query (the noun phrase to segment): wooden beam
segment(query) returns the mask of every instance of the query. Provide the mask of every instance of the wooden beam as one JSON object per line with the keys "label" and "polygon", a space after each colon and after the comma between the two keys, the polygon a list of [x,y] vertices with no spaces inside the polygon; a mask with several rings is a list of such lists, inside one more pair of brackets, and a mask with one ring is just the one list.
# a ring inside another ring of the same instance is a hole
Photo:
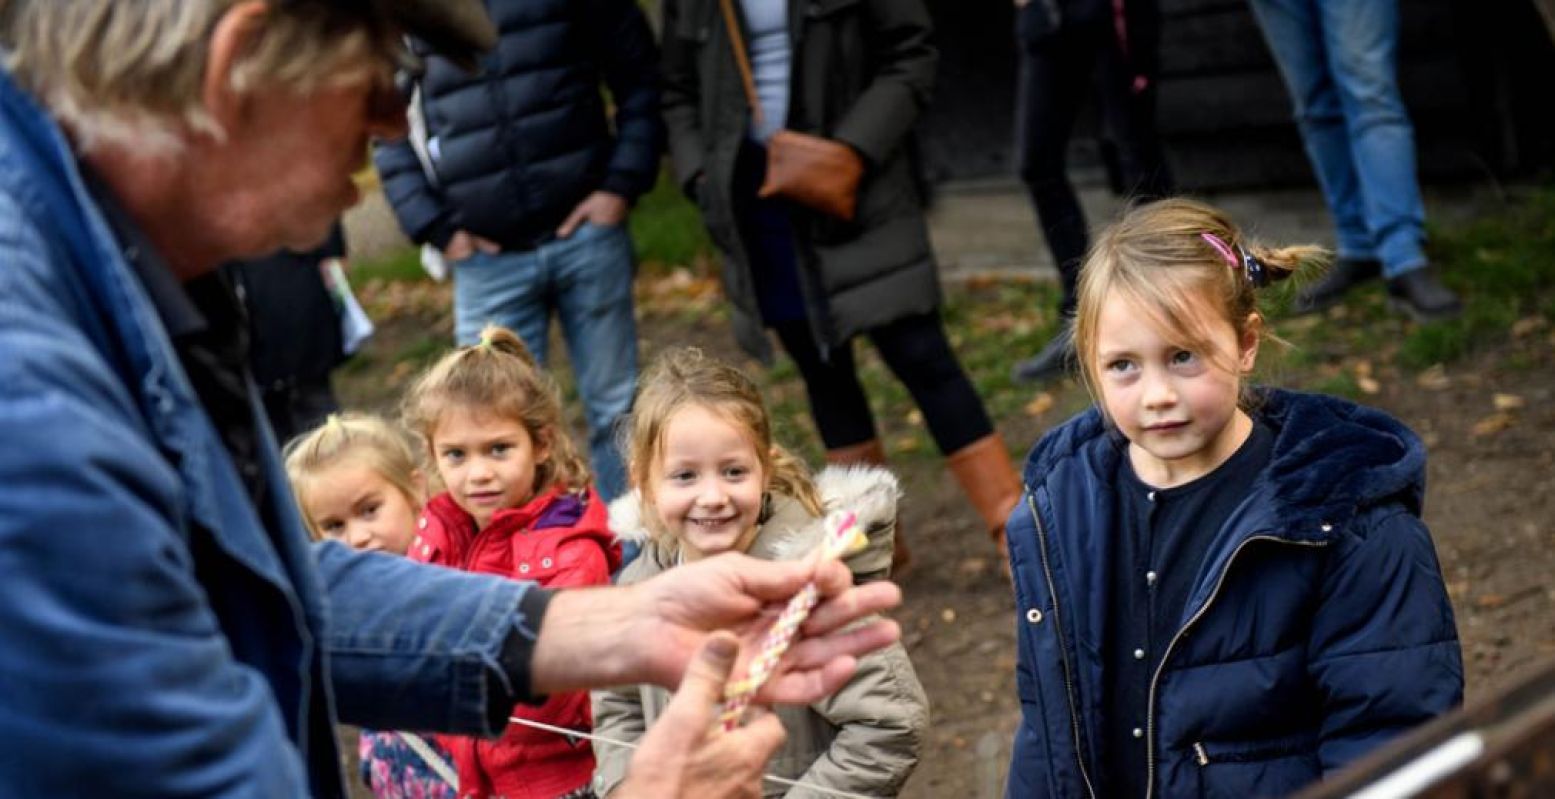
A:
{"label": "wooden beam", "polygon": [[1348,799],[1356,794],[1424,799],[1474,799],[1493,796],[1510,797],[1555,796],[1555,660],[1547,661],[1518,682],[1508,685],[1466,707],[1435,720],[1385,746],[1360,761],[1300,793],[1295,799]]}

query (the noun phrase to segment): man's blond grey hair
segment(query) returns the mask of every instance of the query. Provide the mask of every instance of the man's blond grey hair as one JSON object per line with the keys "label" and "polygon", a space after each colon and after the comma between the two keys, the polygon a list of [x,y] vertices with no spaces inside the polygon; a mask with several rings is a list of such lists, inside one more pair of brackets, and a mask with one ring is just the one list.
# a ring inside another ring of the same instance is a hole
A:
{"label": "man's blond grey hair", "polygon": [[[6,65],[18,83],[39,98],[85,150],[102,143],[134,144],[138,148],[178,149],[180,128],[222,134],[202,104],[202,86],[211,36],[222,16],[242,0],[0,0],[0,44],[6,48]],[[231,83],[237,92],[275,86],[302,92],[368,77],[399,44],[389,27],[329,2],[290,3],[281,8],[272,2],[254,42],[234,63]]]}

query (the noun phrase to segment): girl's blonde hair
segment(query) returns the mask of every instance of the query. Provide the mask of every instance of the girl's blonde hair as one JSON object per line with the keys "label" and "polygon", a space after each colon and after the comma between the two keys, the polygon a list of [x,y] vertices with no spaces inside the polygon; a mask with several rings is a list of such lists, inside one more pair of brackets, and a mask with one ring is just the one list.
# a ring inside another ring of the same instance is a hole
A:
{"label": "girl's blonde hair", "polygon": [[[1100,313],[1108,298],[1116,294],[1145,316],[1144,321],[1164,332],[1176,346],[1204,354],[1216,366],[1235,373],[1237,364],[1215,349],[1213,323],[1229,321],[1239,342],[1262,320],[1258,313],[1256,289],[1310,268],[1322,269],[1330,254],[1316,246],[1269,247],[1251,241],[1222,211],[1203,203],[1183,198],[1169,198],[1133,208],[1098,237],[1087,256],[1079,278],[1075,344],[1084,382],[1094,397],[1100,397],[1097,357]],[[1200,314],[1206,306],[1218,317],[1211,323]]]}
{"label": "girl's blonde hair", "polygon": [[324,424],[291,440],[284,448],[285,467],[308,532],[315,541],[324,538],[306,509],[308,488],[326,469],[347,461],[362,463],[377,473],[402,493],[413,508],[420,508],[423,499],[417,480],[417,462],[412,448],[402,430],[378,416],[352,413],[330,415]]}
{"label": "girl's blonde hair", "polygon": [[558,484],[571,491],[582,492],[592,479],[588,467],[565,430],[560,393],[552,378],[539,367],[529,350],[511,330],[490,324],[482,331],[479,343],[451,351],[417,379],[403,401],[402,416],[406,427],[423,438],[431,462],[435,463],[433,438],[440,418],[453,408],[519,421],[537,447],[545,447],[549,455],[535,467],[535,484],[531,490],[536,496]]}
{"label": "girl's blonde hair", "polygon": [[686,407],[699,406],[719,415],[745,433],[754,447],[770,492],[796,499],[813,516],[823,515],[822,501],[805,464],[772,440],[770,418],[756,384],[740,370],[704,354],[697,348],[682,348],[663,352],[644,374],[635,398],[629,426],[628,465],[631,483],[639,489],[644,512],[642,517],[652,539],[663,542],[668,536],[655,511],[651,476],[662,460],[666,426],[676,412]]}

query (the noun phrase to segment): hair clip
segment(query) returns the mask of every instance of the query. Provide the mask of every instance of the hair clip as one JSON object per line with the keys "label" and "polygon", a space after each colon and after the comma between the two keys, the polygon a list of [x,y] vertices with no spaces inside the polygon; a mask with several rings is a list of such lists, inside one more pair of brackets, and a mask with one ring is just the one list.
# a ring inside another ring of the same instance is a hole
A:
{"label": "hair clip", "polygon": [[1199,237],[1207,243],[1221,255],[1229,267],[1236,268],[1239,264],[1239,260],[1225,241],[1215,234],[1207,232],[1202,232]]}
{"label": "hair clip", "polygon": [[1262,288],[1268,284],[1268,272],[1264,264],[1239,244],[1237,250],[1241,257],[1241,265],[1248,280],[1255,288]]}
{"label": "hair clip", "polygon": [[1199,237],[1217,251],[1232,269],[1241,268],[1248,281],[1256,288],[1262,288],[1268,284],[1268,272],[1266,266],[1239,243],[1234,249],[1214,233],[1202,232]]}
{"label": "hair clip", "polygon": [[483,330],[476,345],[479,348],[489,351],[493,349],[494,341],[490,330]]}

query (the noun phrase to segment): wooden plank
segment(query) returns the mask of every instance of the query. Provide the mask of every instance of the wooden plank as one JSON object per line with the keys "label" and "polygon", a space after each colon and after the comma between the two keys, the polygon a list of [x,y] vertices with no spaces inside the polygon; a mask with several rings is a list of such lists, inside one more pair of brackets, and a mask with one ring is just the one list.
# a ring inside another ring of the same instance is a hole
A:
{"label": "wooden plank", "polygon": [[1477,797],[1539,797],[1555,795],[1555,661],[1545,663],[1527,678],[1416,730],[1298,795],[1297,799],[1339,799],[1369,788],[1381,795],[1429,797],[1433,799],[1473,799]]}

